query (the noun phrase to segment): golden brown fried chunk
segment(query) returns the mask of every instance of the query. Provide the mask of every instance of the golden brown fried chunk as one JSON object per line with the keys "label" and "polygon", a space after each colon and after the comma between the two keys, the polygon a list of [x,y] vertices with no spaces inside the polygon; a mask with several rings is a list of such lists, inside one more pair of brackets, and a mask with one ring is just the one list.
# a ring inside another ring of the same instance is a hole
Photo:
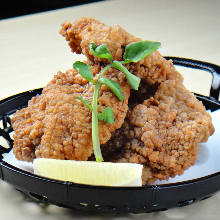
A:
{"label": "golden brown fried chunk", "polygon": [[39,97],[35,97],[30,101],[29,102],[29,106],[26,108],[21,109],[21,110],[16,112],[11,119],[13,128],[15,132],[13,138],[14,136],[14,142],[13,151],[17,159],[29,161],[33,160],[34,157],[35,159],[35,148],[41,141],[41,137],[43,133],[43,124],[42,120],[44,119],[44,104],[41,100],[43,99]]}
{"label": "golden brown fried chunk", "polygon": [[[20,160],[30,161],[37,157],[63,159],[86,160],[90,157],[93,151],[91,136],[91,111],[80,101],[75,98],[79,96],[83,97],[91,102],[93,94],[94,86],[85,80],[75,71],[70,70],[65,73],[59,72],[49,84],[44,89],[41,96],[35,97],[29,102],[28,107],[21,110],[14,114],[12,121],[13,127],[15,131],[14,138],[14,145],[13,150],[16,157]],[[114,70],[109,70],[105,76],[119,82],[126,98],[121,102],[106,88],[102,87],[99,100],[99,111],[108,106],[114,110],[115,120],[114,124],[109,124],[99,121],[99,127],[100,143],[104,144],[111,138],[111,132],[120,127],[123,122],[127,112],[128,106],[127,106],[130,89],[126,82],[124,75]],[[94,74],[100,70],[101,66],[96,66],[93,70]]]}
{"label": "golden brown fried chunk", "polygon": [[[82,17],[71,24],[71,22],[63,23],[60,32],[67,40],[73,52],[82,53],[87,56],[88,60],[92,64],[98,62],[107,62],[107,60],[93,57],[89,50],[89,44],[94,43],[97,45],[106,44],[113,57],[113,60],[122,60],[123,53],[126,46],[127,45],[133,42],[140,41],[141,39],[135,37],[127,32],[122,28],[118,25],[108,26],[98,21],[93,18]],[[172,63],[172,61],[168,61],[162,57],[160,53],[157,51],[148,56],[144,59],[137,63],[127,64],[126,67],[134,74],[145,80],[150,84],[159,83],[169,79],[173,79],[181,81],[183,80],[181,75],[176,71]]]}
{"label": "golden brown fried chunk", "polygon": [[208,137],[214,132],[214,128],[212,124],[210,115],[206,112],[205,108],[200,101],[197,100],[195,96],[185,89],[183,85],[177,81],[173,80],[168,80],[163,83],[161,83],[154,96],[146,100],[141,104],[136,105],[128,114],[128,118],[123,125],[117,132],[123,142],[117,144],[122,148],[116,153],[118,154],[115,158],[116,152],[110,156],[108,155],[105,157],[112,161],[139,163],[144,164],[143,183],[152,183],[157,179],[163,180],[181,174],[194,163],[197,157],[198,147],[198,143],[207,141]]}
{"label": "golden brown fried chunk", "polygon": [[[109,90],[106,86],[102,86],[99,99],[99,112],[108,106],[113,109],[115,116],[115,123],[111,125],[103,122],[99,122],[99,135],[105,161],[144,163],[143,183],[151,183],[158,179],[165,179],[179,175],[195,162],[198,150],[198,143],[205,141],[214,131],[210,115],[206,112],[204,107],[182,84],[183,78],[175,69],[171,61],[165,59],[156,51],[137,63],[126,64],[128,70],[142,79],[141,88],[136,92],[132,91],[129,103],[130,89],[123,74],[112,67],[104,76],[118,82],[121,86],[125,95],[124,101],[120,102]],[[14,153],[18,159],[31,161],[34,157],[45,157],[63,159],[85,160],[90,159],[93,151],[91,137],[91,112],[75,97],[82,96],[91,102],[94,86],[83,79],[76,71],[71,70],[64,73],[59,73],[46,87],[40,97],[36,97],[31,100],[27,108],[17,112],[12,120],[15,133]],[[118,25],[108,26],[92,18],[83,17],[72,23],[63,23],[60,33],[67,39],[73,52],[82,53],[88,57],[87,62],[92,68],[96,80],[100,71],[108,62],[107,60],[93,57],[89,50],[89,44],[93,42],[97,45],[106,44],[112,55],[114,60],[121,60],[125,47],[130,43],[141,40],[128,33]]]}
{"label": "golden brown fried chunk", "polygon": [[[76,96],[83,96],[91,101],[93,92],[93,86],[83,79],[74,71],[70,70],[65,73],[59,73],[46,87],[40,97],[33,98],[29,103],[28,107],[16,113],[12,121],[15,132],[14,139],[15,139],[14,152],[18,159],[30,161],[37,157],[45,157],[65,159],[87,160],[92,153],[91,132],[91,113],[80,101],[75,99]],[[130,43],[139,40],[124,30],[118,25],[109,27],[94,19],[90,18],[81,18],[73,24],[67,23],[63,24],[60,32],[65,36],[74,52],[83,53],[88,57],[88,63],[92,66],[95,77],[98,78],[98,72],[104,67],[103,63],[104,59],[101,60],[92,56],[89,51],[89,44],[93,42],[98,45],[106,43],[114,59],[121,60],[125,46]],[[127,102],[130,94],[130,90],[123,74],[114,69],[110,69],[105,76],[119,82],[122,87],[125,94],[125,98],[123,102],[119,102],[115,96],[104,86],[103,86],[100,92],[99,105],[100,112],[106,106],[113,108],[115,116],[115,122],[112,126],[102,122],[99,123],[100,143],[104,144],[110,139],[111,133],[122,125],[128,109]],[[166,61],[157,51],[142,61],[136,64],[131,64],[127,66],[133,73],[150,82],[155,84],[168,78],[176,78],[181,79],[170,61]]]}
{"label": "golden brown fried chunk", "polygon": [[132,42],[140,40],[140,38],[137,38],[128,33],[118,25],[108,26],[93,18],[83,17],[75,21],[72,25],[71,22],[63,23],[60,32],[66,39],[69,43],[73,53],[74,52],[86,55],[89,60],[94,61],[106,61],[108,60],[98,58],[93,56],[90,52],[89,47],[90,43],[94,43],[97,45],[106,44],[109,50],[113,57],[113,60],[121,60],[122,58],[123,50],[126,45]]}

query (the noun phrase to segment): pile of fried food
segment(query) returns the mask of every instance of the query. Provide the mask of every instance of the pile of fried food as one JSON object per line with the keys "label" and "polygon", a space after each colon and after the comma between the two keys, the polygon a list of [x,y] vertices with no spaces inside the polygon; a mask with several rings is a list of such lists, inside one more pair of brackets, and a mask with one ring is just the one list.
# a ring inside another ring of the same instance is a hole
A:
{"label": "pile of fried food", "polygon": [[[105,85],[101,87],[98,103],[100,109],[109,106],[114,110],[115,121],[112,125],[99,120],[99,137],[104,161],[118,162],[139,163],[144,165],[142,178],[143,184],[151,184],[156,180],[163,180],[180,175],[195,162],[199,148],[198,143],[207,141],[208,137],[213,134],[214,130],[210,116],[201,102],[183,86],[183,78],[173,65],[171,60],[167,61],[159,52],[155,51],[139,62],[126,64],[126,68],[132,73],[141,78],[139,91],[131,90],[127,82],[124,74],[112,67],[105,73],[106,77],[119,83],[125,96],[124,101],[119,101]],[[18,160],[31,161],[35,158],[52,158],[68,160],[94,160],[92,140],[91,111],[80,101],[75,98],[79,96],[83,97],[91,102],[94,90],[94,86],[86,80],[73,68],[64,73],[59,71],[43,90],[42,95],[33,98],[29,102],[27,107],[16,112],[11,120],[15,131],[13,152]],[[95,78],[106,65],[108,60],[95,57],[89,52],[89,44],[92,42],[98,45],[105,43],[115,60],[121,60],[126,45],[142,40],[128,33],[118,25],[108,26],[92,18],[83,17],[72,23],[63,23],[60,32],[67,40],[73,52],[87,56],[86,63],[90,65]]]}

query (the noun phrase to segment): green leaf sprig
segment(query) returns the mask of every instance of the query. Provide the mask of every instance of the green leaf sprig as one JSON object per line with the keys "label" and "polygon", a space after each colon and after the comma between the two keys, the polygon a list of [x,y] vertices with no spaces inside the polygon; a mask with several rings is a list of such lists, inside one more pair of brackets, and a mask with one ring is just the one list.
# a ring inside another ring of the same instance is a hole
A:
{"label": "green leaf sprig", "polygon": [[100,114],[98,111],[98,101],[99,91],[102,85],[106,85],[119,100],[123,102],[124,96],[123,92],[120,86],[117,82],[102,76],[110,68],[114,68],[124,73],[127,80],[131,88],[135,90],[138,90],[140,82],[140,78],[129,72],[123,64],[134,62],[136,63],[155,51],[160,48],[161,44],[159,42],[147,41],[140,41],[129,44],[125,47],[125,51],[123,55],[123,61],[112,60],[112,56],[107,47],[106,44],[104,44],[97,46],[93,43],[90,43],[90,53],[95,57],[106,59],[108,60],[109,64],[104,67],[100,73],[97,81],[95,82],[91,71],[90,66],[83,62],[77,61],[73,64],[73,68],[77,70],[82,77],[90,82],[95,86],[93,96],[92,105],[90,105],[89,101],[81,97],[77,97],[77,99],[83,102],[86,107],[92,111],[92,138],[94,154],[97,162],[103,161],[100,146],[98,126],[98,120],[102,120],[107,123],[111,124],[114,123],[114,112],[110,107],[106,107]]}

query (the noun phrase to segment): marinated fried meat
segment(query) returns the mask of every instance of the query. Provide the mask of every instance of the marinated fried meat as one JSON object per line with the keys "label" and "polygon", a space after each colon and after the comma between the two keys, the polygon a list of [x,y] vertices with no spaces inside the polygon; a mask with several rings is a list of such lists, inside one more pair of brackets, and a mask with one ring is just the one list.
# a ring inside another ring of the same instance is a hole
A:
{"label": "marinated fried meat", "polygon": [[[106,44],[113,57],[113,59],[118,60],[122,60],[122,56],[124,49],[127,44],[142,40],[139,38],[137,38],[128,33],[122,28],[118,25],[108,26],[98,21],[93,18],[82,17],[72,24],[69,22],[63,23],[60,32],[67,40],[73,52],[82,53],[87,56],[88,62],[92,65],[95,63],[106,62],[108,61],[104,59],[96,58],[90,53],[89,48],[89,43],[94,43],[97,45]],[[183,80],[182,76],[176,71],[171,61],[164,59],[158,51],[156,51],[137,63],[127,64],[126,66],[129,71],[136,75],[145,80],[150,84],[159,83],[169,79],[173,79],[181,81]]]}
{"label": "marinated fried meat", "polygon": [[[46,87],[40,97],[35,97],[29,103],[28,107],[16,113],[12,121],[15,132],[14,153],[18,159],[30,161],[37,157],[45,157],[65,159],[87,160],[92,153],[91,132],[91,112],[83,106],[84,105],[74,98],[77,96],[83,96],[91,101],[93,93],[93,86],[89,83],[80,77],[82,76],[71,70],[64,73],[59,73]],[[89,43],[93,42],[98,45],[106,43],[114,58],[120,60],[125,46],[130,43],[139,40],[124,30],[118,25],[110,27],[92,18],[81,18],[73,24],[67,23],[63,24],[60,32],[68,40],[73,51],[79,53],[83,52],[88,58],[87,62],[94,70],[94,77],[98,77],[98,73],[105,65],[105,59],[97,60],[89,53]],[[105,144],[110,138],[113,131],[121,126],[126,115],[128,108],[127,102],[130,94],[130,90],[123,74],[115,69],[110,69],[105,75],[106,77],[119,82],[125,94],[125,100],[121,103],[104,85],[100,91],[99,106],[100,111],[106,106],[110,107],[114,110],[115,118],[115,123],[111,125],[101,122],[99,126],[100,140],[100,144]],[[127,65],[128,69],[133,73],[141,77],[153,85],[168,78],[178,78],[181,82],[182,78],[174,68],[171,61],[166,61],[157,51],[144,60],[136,64]]]}
{"label": "marinated fried meat", "polygon": [[[14,145],[13,150],[16,157],[20,160],[32,161],[36,157],[63,159],[83,160],[87,160],[93,152],[91,134],[91,111],[84,106],[85,105],[75,98],[81,96],[91,102],[93,93],[94,85],[85,81],[76,71],[70,70],[65,73],[59,72],[54,78],[44,89],[41,96],[32,98],[27,107],[15,113],[12,122],[15,131],[14,138]],[[128,98],[130,93],[130,89],[123,75],[116,71],[111,70],[105,75],[113,80],[118,81],[125,95],[125,99],[121,102],[104,86],[100,92],[99,105],[100,112],[104,107],[109,106],[113,109],[115,117],[115,121],[112,125],[100,121],[99,126],[100,143],[103,144],[109,140],[113,131],[121,126],[127,113],[128,105]],[[94,74],[99,72],[100,66],[93,69]]]}
{"label": "marinated fried meat", "polygon": [[137,38],[132,35],[128,33],[118,25],[108,26],[93,18],[83,17],[75,21],[72,25],[70,22],[63,23],[60,32],[60,34],[64,36],[68,42],[73,52],[75,52],[79,54],[83,54],[87,56],[88,60],[95,62],[107,62],[107,60],[95,57],[90,53],[89,46],[90,43],[94,43],[97,45],[106,44],[109,50],[113,57],[113,60],[121,60],[122,58],[123,50],[127,44],[140,40],[140,38]]}
{"label": "marinated fried meat", "polygon": [[[128,70],[142,79],[142,85],[138,92],[132,90],[129,100],[129,113],[121,129],[118,129],[112,136],[111,140],[101,147],[106,160],[115,161],[133,162],[145,164],[144,174],[143,176],[144,182],[152,182],[156,179],[166,179],[172,176],[179,175],[195,162],[198,149],[198,143],[207,140],[209,136],[213,133],[214,129],[211,123],[211,118],[201,103],[188,91],[184,87],[182,83],[183,79],[181,75],[176,71],[171,61],[166,60],[156,51],[137,63],[131,63],[126,66]],[[110,27],[94,19],[82,18],[72,24],[67,22],[62,25],[61,34],[66,37],[73,52],[84,53],[91,64],[93,64],[101,61],[93,57],[89,51],[89,43],[93,42],[98,45],[106,43],[115,59],[121,60],[124,48],[127,44],[141,39],[135,38],[118,25]],[[120,35],[111,35],[117,32]]]}
{"label": "marinated fried meat", "polygon": [[[106,145],[110,144],[110,148],[105,155],[106,159],[110,161],[121,162],[141,163],[144,165],[143,180],[143,184],[152,183],[157,179],[163,180],[181,174],[195,162],[198,150],[198,143],[207,141],[208,138],[214,131],[210,116],[206,111],[201,102],[197,100],[195,96],[185,89],[183,85],[174,80],[168,80],[160,84],[155,94],[130,110],[123,126],[112,135],[116,139],[111,139]],[[137,92],[140,93],[141,89]]]}
{"label": "marinated fried meat", "polygon": [[[114,110],[115,121],[112,125],[99,120],[99,136],[105,161],[140,163],[144,165],[143,178],[143,184],[153,183],[157,179],[163,180],[181,174],[196,161],[198,149],[198,143],[206,141],[214,131],[210,116],[201,102],[183,86],[183,78],[175,69],[171,61],[164,59],[159,52],[155,51],[137,63],[126,64],[126,68],[132,73],[141,78],[141,85],[138,91],[131,90],[125,78],[124,74],[112,67],[105,73],[106,77],[119,83],[125,95],[125,99],[121,103],[106,86],[101,86],[98,109],[100,113],[107,105]],[[35,97],[29,102],[28,107],[17,112],[11,120],[15,131],[14,140],[14,154],[20,160],[32,161],[36,157],[41,157],[62,159],[93,160],[93,153],[91,133],[91,111],[80,101],[75,98],[80,96],[92,102],[94,85],[85,80],[74,70],[69,70],[64,73],[60,72],[48,84],[44,89],[41,96]],[[108,26],[92,18],[83,17],[72,23],[63,23],[60,32],[66,39],[74,53],[83,53],[87,58],[86,63],[90,65],[95,79],[99,77],[99,72],[108,64],[108,60],[95,57],[90,53],[89,46],[91,42],[97,45],[106,44],[113,57],[113,60],[122,60],[126,45],[141,40],[128,33],[118,25]]]}

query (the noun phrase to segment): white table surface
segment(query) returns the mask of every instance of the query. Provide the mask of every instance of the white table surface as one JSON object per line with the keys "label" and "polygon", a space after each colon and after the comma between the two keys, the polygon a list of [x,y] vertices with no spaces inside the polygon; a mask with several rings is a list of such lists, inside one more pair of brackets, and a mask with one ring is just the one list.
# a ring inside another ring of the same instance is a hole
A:
{"label": "white table surface", "polygon": [[[3,20],[0,21],[0,99],[7,97],[16,93],[44,86],[53,76],[59,69],[64,71],[72,66],[73,60],[78,59],[76,55],[72,54],[65,40],[58,34],[58,30],[62,21],[73,21],[81,16],[92,16],[109,25],[114,24],[119,24],[131,33],[144,39],[160,41],[162,45],[161,53],[164,55],[185,57],[197,59],[220,64],[220,0],[145,0],[110,0],[108,1],[95,3],[53,11]],[[215,220],[219,219],[220,213],[220,193],[209,199],[194,204],[187,207],[171,209],[167,211],[148,214],[128,215],[99,215],[68,210],[51,205],[44,207],[38,205],[24,200],[21,194],[2,181],[0,181],[0,219],[9,220],[13,219],[18,220],[35,220],[43,219],[47,220],[88,219],[162,219],[168,219]],[[184,71],[180,68],[185,78],[185,83],[186,87],[193,91],[203,94],[208,95],[211,78],[207,72],[198,75],[198,71]]]}

